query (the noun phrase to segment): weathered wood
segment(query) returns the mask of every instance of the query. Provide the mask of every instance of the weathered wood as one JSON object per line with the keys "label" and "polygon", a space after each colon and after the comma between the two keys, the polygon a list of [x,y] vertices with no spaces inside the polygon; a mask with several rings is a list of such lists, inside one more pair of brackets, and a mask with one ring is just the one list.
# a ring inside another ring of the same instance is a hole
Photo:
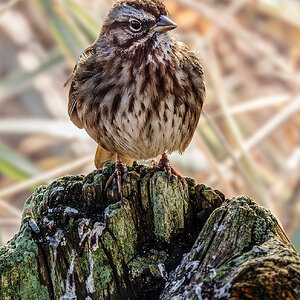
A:
{"label": "weathered wood", "polygon": [[222,298],[239,299],[299,299],[300,267],[299,255],[280,237],[280,228],[276,220],[269,211],[259,206],[244,195],[227,201],[218,209],[213,212],[203,228],[190,252],[185,256],[167,283],[161,299],[169,299],[173,297],[177,299],[192,299],[195,295],[199,298],[218,299]]}
{"label": "weathered wood", "polygon": [[169,184],[165,172],[149,173],[148,167],[136,165],[134,169],[140,176],[140,180],[129,175],[123,179],[123,200],[118,199],[117,188],[113,186],[105,192],[105,183],[114,169],[112,164],[108,163],[100,170],[95,171],[87,176],[68,176],[57,179],[48,186],[40,186],[27,201],[25,205],[21,228],[14,238],[5,246],[0,249],[0,299],[187,299],[240,299],[244,298],[269,299],[296,299],[300,292],[300,267],[299,256],[283,238],[276,220],[269,212],[244,196],[226,200],[223,194],[204,185],[195,185],[194,180],[188,179],[189,187],[184,186],[173,175]]}

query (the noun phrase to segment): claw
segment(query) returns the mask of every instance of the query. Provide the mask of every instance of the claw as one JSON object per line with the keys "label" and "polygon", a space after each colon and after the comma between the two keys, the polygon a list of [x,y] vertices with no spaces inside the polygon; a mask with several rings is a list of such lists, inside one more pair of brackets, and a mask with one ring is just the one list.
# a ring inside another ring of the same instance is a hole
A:
{"label": "claw", "polygon": [[171,169],[172,174],[173,174],[178,177],[181,182],[183,182],[187,187],[188,185],[186,181],[182,176],[182,175],[177,172],[174,168],[170,167]]}
{"label": "claw", "polygon": [[113,173],[109,178],[107,182],[106,183],[104,191],[106,192],[106,191],[111,184],[114,178],[117,176],[116,173]]}
{"label": "claw", "polygon": [[169,186],[171,175],[172,174],[173,174],[178,177],[181,182],[183,182],[183,184],[187,186],[187,182],[185,180],[175,169],[171,167],[169,160],[166,154],[167,153],[163,153],[162,157],[158,164],[153,164],[153,168],[151,172],[153,172],[157,170],[166,169],[167,173],[168,184]]}
{"label": "claw", "polygon": [[125,173],[127,173],[127,167],[121,163],[120,156],[117,152],[116,155],[115,170],[114,172],[109,178],[105,186],[105,192],[107,189],[111,184],[114,178],[118,179],[117,180],[118,192],[120,196],[121,201],[123,197],[122,192],[122,172]]}
{"label": "claw", "polygon": [[120,170],[116,169],[117,173],[116,178],[117,176],[117,180],[118,190],[121,200],[122,200],[123,196],[122,198],[122,185],[121,178],[122,174]]}
{"label": "claw", "polygon": [[135,172],[134,171],[128,172],[128,170],[125,164],[122,164],[120,158],[120,156],[117,152],[116,156],[115,169],[114,173],[110,176],[105,186],[105,187],[104,191],[108,190],[107,189],[111,184],[115,177],[117,180],[118,193],[120,196],[121,201],[123,199],[122,190],[122,172],[126,176],[129,174],[133,175],[137,180],[139,177],[139,175]]}

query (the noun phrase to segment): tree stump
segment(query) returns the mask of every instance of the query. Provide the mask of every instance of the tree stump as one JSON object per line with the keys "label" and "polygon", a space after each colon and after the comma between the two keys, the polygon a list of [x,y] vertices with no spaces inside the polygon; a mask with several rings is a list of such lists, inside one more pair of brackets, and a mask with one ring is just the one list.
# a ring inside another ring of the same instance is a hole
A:
{"label": "tree stump", "polygon": [[115,184],[104,192],[105,183],[114,170],[114,165],[108,162],[103,168],[85,176],[67,176],[57,179],[49,185],[39,187],[25,203],[21,229],[8,244],[0,249],[0,299],[192,299],[300,299],[300,264],[299,255],[285,238],[278,223],[272,214],[245,196],[228,199],[220,192],[202,184],[196,185],[193,179],[187,179],[189,187],[185,186],[173,175],[169,183],[165,171],[150,172],[146,166],[136,165],[132,169],[141,177],[123,176],[123,199],[120,201]]}

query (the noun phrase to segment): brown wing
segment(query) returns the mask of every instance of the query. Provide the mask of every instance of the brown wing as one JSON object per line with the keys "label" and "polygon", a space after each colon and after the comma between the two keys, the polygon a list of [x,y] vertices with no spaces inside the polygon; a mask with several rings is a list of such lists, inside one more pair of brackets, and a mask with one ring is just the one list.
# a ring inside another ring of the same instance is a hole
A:
{"label": "brown wing", "polygon": [[193,94],[195,98],[195,104],[199,107],[200,105],[200,112],[203,105],[205,96],[205,91],[204,78],[202,67],[200,62],[198,58],[194,52],[190,51],[186,45],[182,44],[181,45],[181,50],[183,54],[182,67],[183,71],[188,75],[189,88]]}
{"label": "brown wing", "polygon": [[90,71],[88,67],[94,63],[94,56],[95,52],[94,48],[94,44],[92,44],[81,54],[75,66],[72,74],[67,78],[66,84],[71,80],[71,84],[69,92],[68,113],[71,120],[77,127],[82,128],[84,127],[78,115],[77,108],[78,103],[83,100],[80,96],[81,93],[79,92],[80,88],[87,79],[94,75],[94,72]]}
{"label": "brown wing", "polygon": [[202,68],[199,60],[195,54],[187,48],[184,44],[180,44],[180,48],[182,55],[181,67],[183,71],[187,77],[187,82],[185,88],[185,90],[189,91],[189,95],[188,99],[184,99],[185,111],[186,115],[184,118],[184,122],[188,128],[188,132],[183,139],[181,149],[179,149],[179,152],[183,152],[189,144],[192,138],[198,123],[204,101],[205,95],[205,88]]}

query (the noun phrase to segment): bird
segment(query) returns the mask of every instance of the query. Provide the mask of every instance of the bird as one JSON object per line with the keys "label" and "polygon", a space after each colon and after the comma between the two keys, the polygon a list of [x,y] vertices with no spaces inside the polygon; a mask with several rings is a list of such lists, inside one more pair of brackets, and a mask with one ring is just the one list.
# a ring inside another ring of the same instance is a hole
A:
{"label": "bird", "polygon": [[204,74],[199,58],[183,43],[176,40],[171,31],[178,26],[170,18],[166,7],[161,0],[117,0],[106,16],[99,36],[80,56],[69,79],[71,82],[69,92],[68,113],[71,120],[77,127],[84,129],[88,134],[98,145],[95,157],[95,165],[99,170],[106,161],[115,161],[115,171],[106,183],[108,187],[116,176],[119,192],[122,197],[121,184],[122,173],[128,172],[126,165],[130,165],[135,160],[147,160],[162,155],[161,160],[152,167],[156,169],[166,169],[168,176],[173,173],[184,181],[181,175],[171,167],[167,154],[174,152],[183,153],[191,141],[199,120],[205,96]]}

